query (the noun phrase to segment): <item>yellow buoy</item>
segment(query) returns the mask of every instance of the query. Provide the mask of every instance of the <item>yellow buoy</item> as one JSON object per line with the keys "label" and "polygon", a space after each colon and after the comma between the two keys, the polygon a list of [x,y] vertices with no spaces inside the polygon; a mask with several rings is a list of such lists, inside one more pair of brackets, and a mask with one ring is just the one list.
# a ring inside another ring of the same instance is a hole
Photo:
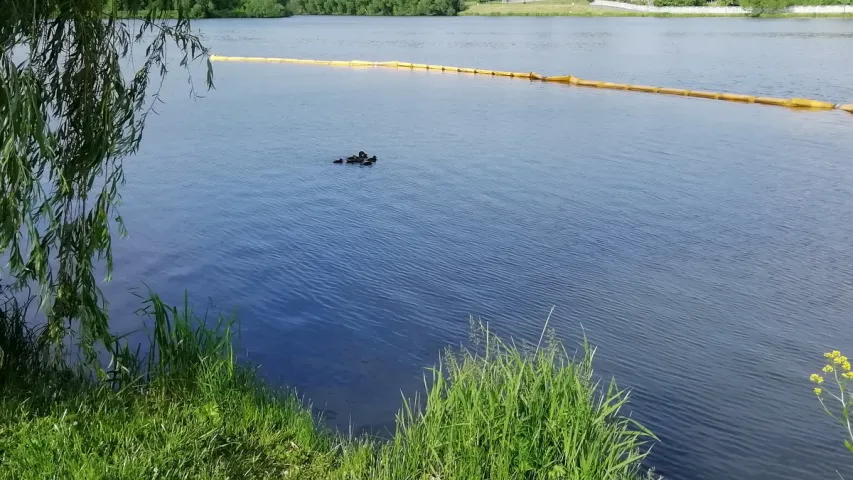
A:
{"label": "yellow buoy", "polygon": [[603,82],[599,81],[589,80],[578,79],[576,84],[580,86],[597,87],[599,87]]}
{"label": "yellow buoy", "polygon": [[640,85],[628,85],[628,90],[634,91],[645,92],[653,93],[658,91],[659,87]]}
{"label": "yellow buoy", "polygon": [[790,106],[794,108],[799,108],[816,109],[827,110],[832,109],[836,106],[829,102],[808,99],[796,98],[792,98],[791,101]]}
{"label": "yellow buoy", "polygon": [[783,106],[789,106],[791,100],[782,98],[768,97],[755,97],[754,102],[760,104],[766,105]]}
{"label": "yellow buoy", "polygon": [[562,76],[542,77],[541,80],[547,82],[568,83],[572,83],[578,80],[574,77],[570,75],[568,76]]}
{"label": "yellow buoy", "polygon": [[623,90],[627,90],[629,86],[628,84],[615,83],[607,82],[602,82],[599,86],[600,88],[613,89]]}
{"label": "yellow buoy", "polygon": [[714,99],[718,99],[722,95],[716,92],[696,91],[689,91],[686,95],[699,98]]}
{"label": "yellow buoy", "polygon": [[700,91],[640,85],[634,85],[581,79],[570,75],[548,77],[532,72],[526,73],[433,65],[392,61],[382,62],[374,62],[359,60],[342,61],[263,57],[248,57],[226,56],[213,54],[208,58],[211,61],[253,62],[306,64],[359,67],[388,67],[448,71],[463,73],[521,78],[591,87],[688,96],[702,98],[788,107],[803,109],[822,110],[839,109],[853,114],[853,104],[836,105],[830,102],[799,98],[788,99],[769,97],[757,97],[749,95]]}
{"label": "yellow buoy", "polygon": [[667,88],[659,88],[657,92],[657,93],[671,95],[680,95],[685,96],[689,93],[688,91],[683,89]]}
{"label": "yellow buoy", "polygon": [[747,95],[727,93],[722,93],[719,98],[721,100],[739,102],[748,102],[754,98]]}

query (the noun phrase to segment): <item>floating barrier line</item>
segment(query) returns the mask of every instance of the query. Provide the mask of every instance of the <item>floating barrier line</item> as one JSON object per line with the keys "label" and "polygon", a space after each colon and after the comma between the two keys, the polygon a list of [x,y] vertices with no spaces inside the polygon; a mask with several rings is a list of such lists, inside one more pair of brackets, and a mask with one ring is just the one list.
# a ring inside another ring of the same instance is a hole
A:
{"label": "floating barrier line", "polygon": [[401,62],[393,61],[377,62],[353,60],[349,61],[335,61],[285,58],[241,57],[210,55],[210,61],[237,62],[257,62],[303,64],[352,67],[377,67],[402,68],[506,77],[566,84],[577,86],[662,94],[766,105],[779,106],[796,109],[815,110],[831,110],[835,109],[853,113],[853,104],[836,104],[824,101],[801,98],[790,98],[760,97],[740,94],[712,92],[606,82],[583,79],[569,75],[565,76],[545,76],[532,72],[514,72]]}

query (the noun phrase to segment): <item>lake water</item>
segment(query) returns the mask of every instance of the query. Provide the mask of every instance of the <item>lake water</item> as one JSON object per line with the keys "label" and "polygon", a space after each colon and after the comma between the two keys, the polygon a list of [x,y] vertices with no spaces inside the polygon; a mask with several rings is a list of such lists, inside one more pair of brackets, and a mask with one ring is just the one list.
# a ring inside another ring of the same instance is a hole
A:
{"label": "lake water", "polygon": [[[597,372],[633,389],[632,412],[661,438],[648,461],[670,479],[789,479],[853,477],[841,430],[823,415],[806,377],[821,366],[822,351],[853,348],[853,116],[839,112],[800,112],[779,108],[431,72],[273,64],[215,63],[217,89],[193,101],[176,64],[138,156],[128,160],[123,210],[131,236],[117,243],[115,280],[107,288],[113,314],[129,329],[138,300],[128,292],[145,284],[177,303],[186,289],[197,309],[237,309],[242,320],[241,352],[273,382],[294,386],[342,429],[377,431],[390,425],[402,394],[411,395],[422,385],[423,367],[434,365],[443,346],[466,342],[470,315],[480,316],[502,335],[537,339],[550,306],[557,305],[551,324],[566,343],[576,346],[584,332],[598,348]],[[833,20],[545,18],[295,18],[279,20],[197,21],[211,50],[221,55],[413,61],[718,91],[853,102],[853,23]],[[361,150],[380,156],[372,169],[332,165],[331,160]]]}

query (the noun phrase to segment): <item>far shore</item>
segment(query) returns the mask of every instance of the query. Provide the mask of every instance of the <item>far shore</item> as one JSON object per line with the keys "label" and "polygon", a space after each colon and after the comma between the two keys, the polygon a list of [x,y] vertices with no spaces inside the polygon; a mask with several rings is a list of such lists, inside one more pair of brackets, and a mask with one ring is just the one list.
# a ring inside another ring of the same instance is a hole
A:
{"label": "far shore", "polygon": [[[635,17],[690,18],[716,17],[735,18],[755,17],[757,15],[741,14],[731,14],[699,13],[682,14],[643,12],[622,9],[592,6],[585,0],[543,0],[524,3],[511,3],[493,2],[485,3],[471,2],[465,10],[461,11],[458,15],[469,16],[569,16],[592,17]],[[852,14],[772,13],[762,13],[759,18],[853,18]]]}

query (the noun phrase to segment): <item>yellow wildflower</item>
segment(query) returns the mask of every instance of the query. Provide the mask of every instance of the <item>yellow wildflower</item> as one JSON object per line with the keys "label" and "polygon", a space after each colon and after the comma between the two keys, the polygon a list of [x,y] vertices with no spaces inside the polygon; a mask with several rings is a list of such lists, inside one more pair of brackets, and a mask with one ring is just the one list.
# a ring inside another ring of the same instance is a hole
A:
{"label": "yellow wildflower", "polygon": [[827,364],[827,365],[823,367],[823,372],[828,373],[830,373],[834,371],[834,369],[831,364]]}
{"label": "yellow wildflower", "polygon": [[814,392],[817,395],[821,395],[822,391],[822,389],[820,388],[816,388],[815,387]]}
{"label": "yellow wildflower", "polygon": [[847,372],[841,375],[843,376],[843,377],[847,379],[853,379],[853,372]]}
{"label": "yellow wildflower", "polygon": [[848,362],[848,360],[846,356],[838,356],[833,358],[833,362],[836,364],[840,365],[844,363]]}
{"label": "yellow wildflower", "polygon": [[849,361],[845,361],[842,366],[842,368],[846,371],[850,371],[851,369],[851,365]]}
{"label": "yellow wildflower", "polygon": [[[823,377],[818,374],[812,374],[810,377],[810,381],[814,383],[820,384],[824,381]],[[846,376],[848,374],[845,374],[845,378]]]}
{"label": "yellow wildflower", "polygon": [[830,352],[826,352],[825,354],[824,352],[824,357],[827,358],[832,358],[832,353]]}

